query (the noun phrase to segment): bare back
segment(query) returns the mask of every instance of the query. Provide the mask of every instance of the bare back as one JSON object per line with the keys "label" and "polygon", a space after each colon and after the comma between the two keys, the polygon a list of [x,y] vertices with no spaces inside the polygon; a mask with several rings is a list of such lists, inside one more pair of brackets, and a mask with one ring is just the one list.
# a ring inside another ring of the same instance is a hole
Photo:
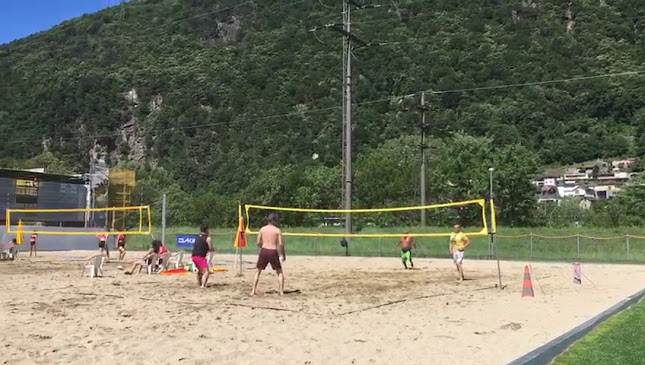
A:
{"label": "bare back", "polygon": [[267,224],[259,230],[258,239],[258,244],[261,248],[271,250],[277,250],[279,246],[283,244],[281,230],[277,227],[271,224]]}

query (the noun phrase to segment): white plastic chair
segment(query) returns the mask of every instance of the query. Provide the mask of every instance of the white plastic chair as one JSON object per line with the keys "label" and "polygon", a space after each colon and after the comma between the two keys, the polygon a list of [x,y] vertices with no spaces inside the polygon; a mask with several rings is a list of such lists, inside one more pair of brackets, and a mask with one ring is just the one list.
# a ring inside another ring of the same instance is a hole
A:
{"label": "white plastic chair", "polygon": [[170,265],[174,265],[174,268],[177,269],[184,266],[183,265],[184,252],[182,251],[174,253],[173,253],[170,258],[169,263]]}
{"label": "white plastic chair", "polygon": [[83,266],[82,276],[89,270],[89,277],[103,277],[103,266],[107,259],[106,255],[95,255],[86,260]]}
{"label": "white plastic chair", "polygon": [[165,253],[159,257],[158,262],[157,269],[156,273],[159,273],[163,271],[167,270],[170,262],[171,254],[170,252]]}
{"label": "white plastic chair", "polygon": [[148,275],[151,275],[158,264],[159,256],[158,254],[154,254],[149,258],[147,259],[145,263],[139,267],[139,272],[138,270],[139,274],[145,266]]}

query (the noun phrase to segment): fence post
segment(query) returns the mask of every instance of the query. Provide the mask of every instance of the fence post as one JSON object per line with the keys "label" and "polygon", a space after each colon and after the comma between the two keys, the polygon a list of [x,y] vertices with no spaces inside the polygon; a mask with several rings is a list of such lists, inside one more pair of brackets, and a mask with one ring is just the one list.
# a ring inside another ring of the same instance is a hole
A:
{"label": "fence post", "polygon": [[493,257],[493,243],[491,235],[489,235],[488,240],[488,259],[492,259]]}
{"label": "fence post", "polygon": [[578,260],[580,260],[580,235],[578,232],[576,235],[577,242],[577,246]]}
{"label": "fence post", "polygon": [[532,260],[533,256],[533,236],[532,231],[530,234],[529,232],[529,236],[530,242],[529,240],[530,246],[530,257]]}
{"label": "fence post", "polygon": [[631,260],[630,243],[630,237],[628,233],[626,236],[626,246],[627,254],[630,260]]}
{"label": "fence post", "polygon": [[379,237],[379,241],[378,246],[379,257],[383,256],[382,255],[382,237]]}

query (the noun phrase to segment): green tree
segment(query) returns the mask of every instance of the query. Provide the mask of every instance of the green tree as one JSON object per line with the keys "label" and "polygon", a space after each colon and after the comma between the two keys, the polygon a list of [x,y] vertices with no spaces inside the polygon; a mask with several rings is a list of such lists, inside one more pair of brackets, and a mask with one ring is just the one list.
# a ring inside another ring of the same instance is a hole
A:
{"label": "green tree", "polygon": [[495,151],[492,165],[495,169],[494,174],[494,199],[499,208],[499,219],[502,224],[513,226],[529,225],[533,223],[536,210],[536,201],[537,190],[531,182],[531,177],[536,176],[539,171],[540,164],[537,155],[522,145],[512,144]]}

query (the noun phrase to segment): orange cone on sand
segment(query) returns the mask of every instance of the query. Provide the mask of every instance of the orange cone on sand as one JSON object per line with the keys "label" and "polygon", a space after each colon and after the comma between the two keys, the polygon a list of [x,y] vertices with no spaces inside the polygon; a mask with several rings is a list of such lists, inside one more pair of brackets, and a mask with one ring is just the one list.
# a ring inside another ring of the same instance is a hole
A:
{"label": "orange cone on sand", "polygon": [[530,276],[529,267],[525,265],[524,274],[524,279],[523,284],[522,297],[534,297],[534,293]]}

